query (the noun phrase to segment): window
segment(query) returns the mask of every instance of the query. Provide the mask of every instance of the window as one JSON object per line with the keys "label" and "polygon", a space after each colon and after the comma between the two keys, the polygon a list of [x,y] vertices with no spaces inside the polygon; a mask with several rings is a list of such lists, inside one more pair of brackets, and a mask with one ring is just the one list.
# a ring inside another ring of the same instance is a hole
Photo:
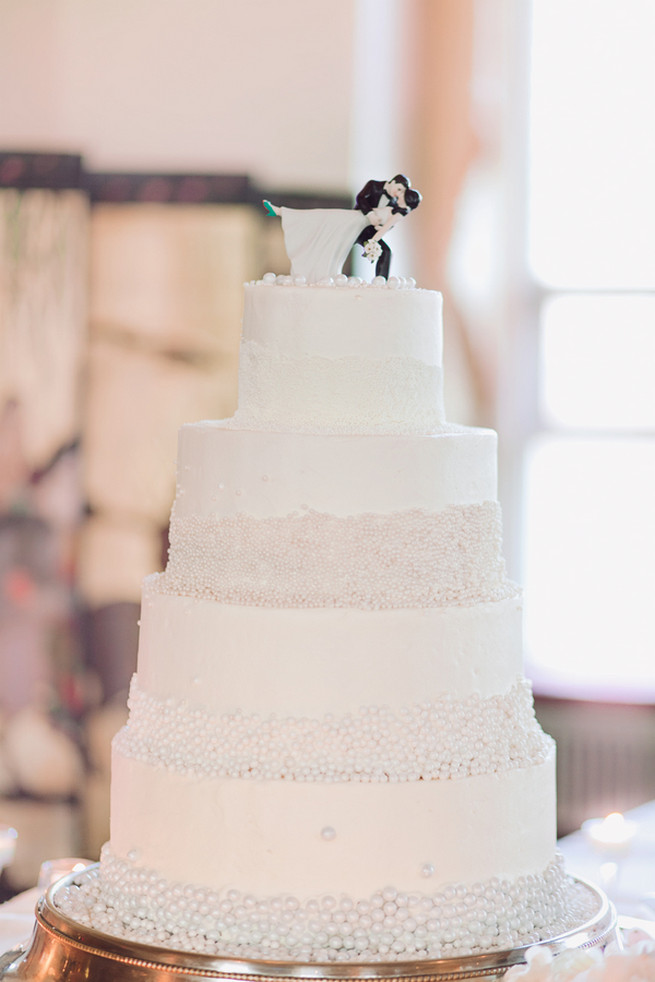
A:
{"label": "window", "polygon": [[655,35],[655,3],[644,0],[533,0],[529,97],[527,257],[537,343],[528,346],[535,359],[533,404],[526,415],[532,422],[524,447],[524,548],[522,577],[526,590],[526,661],[536,687],[552,694],[651,700],[655,697],[655,132],[652,124],[655,101],[655,61],[652,57],[652,39]]}

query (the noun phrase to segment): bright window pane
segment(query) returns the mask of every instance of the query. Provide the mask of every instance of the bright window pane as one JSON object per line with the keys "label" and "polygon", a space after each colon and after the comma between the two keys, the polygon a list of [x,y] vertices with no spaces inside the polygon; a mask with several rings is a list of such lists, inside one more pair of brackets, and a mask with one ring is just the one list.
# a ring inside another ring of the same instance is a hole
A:
{"label": "bright window pane", "polygon": [[541,324],[540,397],[543,419],[550,424],[599,430],[625,429],[634,430],[655,429],[655,298],[642,296],[609,297],[605,296],[560,297],[543,304]]}
{"label": "bright window pane", "polygon": [[655,619],[653,615],[655,595],[655,441],[639,438],[612,441],[545,438],[534,441],[527,459],[526,485],[525,602],[526,667],[536,684],[555,694],[652,699],[655,695]]}
{"label": "bright window pane", "polygon": [[655,285],[655,128],[652,124],[655,93],[655,59],[652,52],[655,35],[655,2],[644,0],[533,0],[532,62],[530,102],[530,208],[529,259],[535,277],[545,283],[561,287],[648,288]]}

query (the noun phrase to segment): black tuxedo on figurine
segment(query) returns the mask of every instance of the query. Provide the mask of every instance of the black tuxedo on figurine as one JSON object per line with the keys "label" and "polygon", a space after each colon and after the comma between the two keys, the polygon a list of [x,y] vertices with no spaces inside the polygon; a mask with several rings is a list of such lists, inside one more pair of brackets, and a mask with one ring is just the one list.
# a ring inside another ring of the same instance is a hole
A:
{"label": "black tuxedo on figurine", "polygon": [[[398,174],[390,181],[369,180],[356,196],[355,209],[366,215],[380,206],[391,206],[392,215],[406,215],[412,208],[402,207],[393,193],[397,185],[403,185],[404,189],[409,189],[409,180],[403,175]],[[379,237],[378,242],[382,251],[377,261],[375,271],[376,276],[382,276],[388,279],[391,259],[391,250],[383,239]],[[363,245],[373,237],[378,229],[372,224],[365,227],[357,237],[356,243]]]}
{"label": "black tuxedo on figurine", "polygon": [[[357,194],[355,208],[366,215],[381,204],[394,203],[395,199],[391,199],[384,191],[385,181],[369,180],[361,191]],[[376,264],[375,272],[376,276],[382,276],[388,278],[389,274],[391,257],[391,250],[384,240],[380,239],[379,242],[382,252]],[[357,244],[364,245],[376,232],[374,225],[368,225],[362,231],[356,240]]]}

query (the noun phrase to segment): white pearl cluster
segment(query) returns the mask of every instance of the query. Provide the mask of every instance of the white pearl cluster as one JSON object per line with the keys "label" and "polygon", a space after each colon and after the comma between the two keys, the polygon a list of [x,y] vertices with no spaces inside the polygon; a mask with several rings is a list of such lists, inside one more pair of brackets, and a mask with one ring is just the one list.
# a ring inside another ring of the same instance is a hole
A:
{"label": "white pearl cluster", "polygon": [[434,700],[392,711],[389,707],[368,706],[341,717],[327,715],[320,719],[248,715],[239,711],[218,716],[173,698],[162,701],[140,689],[136,675],[131,685],[129,722],[116,739],[115,747],[122,755],[196,777],[339,782],[394,782],[446,780],[500,772],[542,763],[553,743],[541,730],[534,716],[530,685],[521,678],[506,694],[457,700],[446,694]]}
{"label": "white pearl cluster", "polygon": [[461,956],[511,948],[553,938],[584,923],[595,913],[587,890],[566,877],[558,858],[542,873],[509,881],[496,878],[469,885],[451,885],[431,894],[407,894],[390,885],[367,897],[325,896],[303,899],[289,895],[259,897],[232,889],[219,894],[199,886],[169,883],[155,872],[114,856],[109,847],[103,849],[99,877],[85,877],[57,893],[57,904],[65,915],[80,923],[129,941],[224,957],[284,959],[301,962],[324,961],[384,961]]}
{"label": "white pearl cluster", "polygon": [[301,358],[288,356],[274,347],[242,338],[239,359],[239,404],[231,425],[283,431],[346,433],[429,434],[438,430],[445,420],[443,404],[443,369],[408,356],[376,358],[351,355],[335,358],[306,355]]}
{"label": "white pearl cluster", "polygon": [[[333,277],[326,277],[310,285],[325,287],[340,287],[359,288],[372,287],[378,289],[416,289],[416,280],[412,277],[400,277],[392,276],[387,279],[381,276],[377,276],[370,282],[356,276],[351,276],[341,273]],[[295,276],[266,272],[261,280],[252,281],[247,285],[254,286],[306,286],[307,282],[304,276]]]}
{"label": "white pearl cluster", "polygon": [[418,509],[382,514],[367,513],[343,517],[311,510],[282,517],[257,518],[244,513],[222,518],[176,517],[174,507],[171,521],[169,563],[159,585],[163,591],[249,606],[312,608],[325,607],[353,607],[363,609],[419,608],[498,601],[518,594],[517,587],[507,580],[501,550],[501,513],[496,501],[473,505],[450,506],[437,513]]}

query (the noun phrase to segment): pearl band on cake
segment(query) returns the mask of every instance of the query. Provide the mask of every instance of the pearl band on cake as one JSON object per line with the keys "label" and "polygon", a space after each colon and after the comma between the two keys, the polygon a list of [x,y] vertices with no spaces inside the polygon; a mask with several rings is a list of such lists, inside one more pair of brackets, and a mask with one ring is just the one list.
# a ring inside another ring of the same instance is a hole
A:
{"label": "pearl band on cake", "polygon": [[530,687],[520,679],[508,693],[483,699],[474,695],[458,702],[447,695],[393,712],[389,707],[369,706],[340,718],[330,715],[321,719],[248,716],[242,712],[218,715],[173,699],[159,700],[140,689],[136,675],[132,682],[129,701],[130,723],[117,737],[115,749],[126,757],[200,777],[306,781],[383,781],[448,780],[528,766],[544,761],[553,743],[543,733],[535,720]]}
{"label": "pearl band on cake", "polygon": [[342,518],[309,510],[304,514],[257,519],[243,513],[214,520],[196,517],[172,518],[170,529],[171,547],[167,569],[159,584],[162,591],[252,606],[291,607],[358,607],[364,609],[404,608],[479,603],[501,600],[517,594],[517,587],[507,580],[502,556],[500,508],[495,501],[479,505],[451,506],[436,514],[418,510],[380,515],[366,514]]}
{"label": "pearl band on cake", "polygon": [[281,355],[253,341],[243,341],[241,347],[239,385],[240,401],[232,425],[241,428],[256,428],[287,431],[290,427],[299,432],[350,433],[432,433],[445,421],[441,396],[443,380],[441,367],[422,363],[416,359],[398,357],[375,360],[353,357],[343,357],[337,360],[319,357],[298,359]]}

